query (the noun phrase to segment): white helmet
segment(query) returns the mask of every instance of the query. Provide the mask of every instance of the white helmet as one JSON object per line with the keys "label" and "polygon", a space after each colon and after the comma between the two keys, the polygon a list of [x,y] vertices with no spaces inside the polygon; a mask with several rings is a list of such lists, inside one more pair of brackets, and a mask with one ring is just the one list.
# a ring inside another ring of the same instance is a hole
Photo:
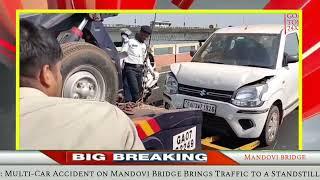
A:
{"label": "white helmet", "polygon": [[121,27],[120,32],[125,34],[129,36],[133,33],[127,28],[122,28]]}

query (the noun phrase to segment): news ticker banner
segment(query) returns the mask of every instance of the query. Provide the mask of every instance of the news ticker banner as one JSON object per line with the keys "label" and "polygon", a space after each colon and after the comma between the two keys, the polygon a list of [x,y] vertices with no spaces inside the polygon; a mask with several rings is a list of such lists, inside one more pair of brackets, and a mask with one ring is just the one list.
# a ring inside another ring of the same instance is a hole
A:
{"label": "news ticker banner", "polygon": [[156,152],[149,151],[0,151],[0,165],[205,165],[283,165],[320,165],[320,151],[202,151],[204,152],[182,151]]}
{"label": "news ticker banner", "polygon": [[318,167],[306,166],[65,166],[45,165],[41,166],[37,165],[27,166],[20,166],[14,165],[12,166],[0,166],[0,179],[39,179],[43,180],[50,179],[70,179],[68,180],[77,179],[119,179],[123,180],[128,179],[164,179],[168,180],[173,179],[198,179],[196,180],[205,179],[251,179],[279,179],[319,179],[320,175],[320,170]]}

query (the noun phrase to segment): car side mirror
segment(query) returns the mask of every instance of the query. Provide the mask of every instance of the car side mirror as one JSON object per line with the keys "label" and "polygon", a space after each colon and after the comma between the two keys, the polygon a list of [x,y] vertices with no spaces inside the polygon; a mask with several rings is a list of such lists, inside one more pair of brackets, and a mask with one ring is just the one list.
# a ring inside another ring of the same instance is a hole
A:
{"label": "car side mirror", "polygon": [[288,55],[287,58],[287,63],[289,64],[290,63],[294,63],[298,62],[299,59],[297,55],[295,56]]}
{"label": "car side mirror", "polygon": [[298,60],[298,56],[295,56],[289,55],[286,53],[284,53],[283,66],[288,66],[289,63],[294,63],[298,62],[299,58]]}
{"label": "car side mirror", "polygon": [[196,51],[197,50],[190,50],[190,56],[193,57],[195,55]]}

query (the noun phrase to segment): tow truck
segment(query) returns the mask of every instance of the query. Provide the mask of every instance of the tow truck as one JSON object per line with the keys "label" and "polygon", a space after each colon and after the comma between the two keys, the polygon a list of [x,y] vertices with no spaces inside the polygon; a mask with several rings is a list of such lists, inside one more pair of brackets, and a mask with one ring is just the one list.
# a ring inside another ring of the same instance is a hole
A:
{"label": "tow truck", "polygon": [[[119,63],[119,55],[114,44],[111,39],[102,22],[106,18],[118,15],[116,14],[89,14],[80,13],[76,14],[24,14],[20,18],[30,21],[37,25],[43,26],[54,33],[61,45],[64,55],[62,62],[62,73],[63,81],[62,96],[65,98],[73,98],[100,101],[106,101],[115,104],[118,96],[122,89],[121,76],[121,69]],[[202,111],[193,109],[171,110],[142,104],[134,109],[135,115],[131,116],[136,126],[139,136],[143,142],[147,150],[189,150],[216,149],[220,150],[233,149],[249,150],[259,146],[260,141],[254,141],[231,148],[216,144],[221,137],[202,137]]]}

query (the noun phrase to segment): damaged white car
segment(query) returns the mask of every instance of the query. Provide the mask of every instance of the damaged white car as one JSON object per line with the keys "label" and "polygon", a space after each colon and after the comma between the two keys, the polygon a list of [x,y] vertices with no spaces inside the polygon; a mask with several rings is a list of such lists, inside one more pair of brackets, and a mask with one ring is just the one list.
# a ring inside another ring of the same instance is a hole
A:
{"label": "damaged white car", "polygon": [[282,25],[248,25],[250,26],[231,27],[220,29],[211,35],[204,44],[195,54],[191,62],[171,64],[171,71],[168,75],[166,81],[166,88],[164,94],[165,108],[170,109],[191,108],[202,109],[204,115],[203,134],[210,135],[215,133],[226,135],[235,135],[241,138],[256,138],[260,137],[261,141],[264,145],[270,145],[275,141],[277,133],[284,117],[294,110],[298,105],[298,60],[299,46],[298,33],[293,31],[285,33]]}

